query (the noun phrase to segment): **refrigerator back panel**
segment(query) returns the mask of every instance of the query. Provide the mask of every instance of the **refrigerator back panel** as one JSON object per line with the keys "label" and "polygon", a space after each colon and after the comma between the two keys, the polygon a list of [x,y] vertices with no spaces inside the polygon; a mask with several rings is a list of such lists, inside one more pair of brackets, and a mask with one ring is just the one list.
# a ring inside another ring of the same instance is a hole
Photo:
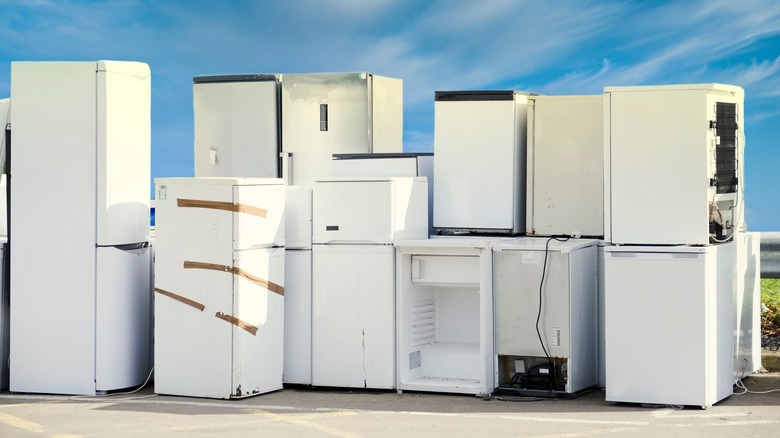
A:
{"label": "refrigerator back panel", "polygon": [[744,228],[744,198],[741,184],[743,172],[739,163],[743,163],[743,90],[738,87],[715,84],[651,87],[609,87],[605,89],[605,125],[608,133],[605,143],[605,238],[615,244],[707,244],[728,239],[736,230]]}
{"label": "refrigerator back panel", "polygon": [[603,95],[591,96],[535,96],[529,99],[528,132],[528,189],[526,234],[531,235],[569,235],[600,236],[604,235],[603,226]]}
{"label": "refrigerator back panel", "polygon": [[197,77],[193,87],[194,121],[194,176],[199,177],[231,177],[235,176],[275,178],[280,176],[280,126],[279,82],[273,79],[232,82],[207,82],[197,83]]}
{"label": "refrigerator back panel", "polygon": [[492,94],[461,95],[456,92],[438,92],[435,107],[434,148],[434,165],[437,183],[434,187],[434,229],[477,230],[515,234],[525,230],[525,175],[527,95],[513,92],[496,92]]}
{"label": "refrigerator back panel", "polygon": [[336,179],[318,179],[314,184],[313,215],[313,243],[318,244],[338,243],[389,244],[401,239],[421,239],[427,237],[427,190],[425,178],[350,178]]}
{"label": "refrigerator back panel", "polygon": [[378,80],[376,76],[366,73],[292,74],[282,76],[282,126],[283,152],[288,160],[286,180],[291,184],[311,186],[315,178],[331,176],[331,155],[337,153],[400,152],[402,148],[402,114],[402,84],[400,80],[385,78]]}

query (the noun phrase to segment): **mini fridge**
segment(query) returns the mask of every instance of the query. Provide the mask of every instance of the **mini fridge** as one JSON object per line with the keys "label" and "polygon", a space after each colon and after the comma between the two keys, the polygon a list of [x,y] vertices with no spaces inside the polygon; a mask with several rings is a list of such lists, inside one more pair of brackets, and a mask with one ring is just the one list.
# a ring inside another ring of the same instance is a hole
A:
{"label": "mini fridge", "polygon": [[590,96],[532,96],[528,98],[526,231],[526,235],[550,236],[554,235],[603,236],[603,154],[604,150],[603,95]]}
{"label": "mini fridge", "polygon": [[396,321],[398,390],[475,394],[489,394],[493,392],[494,384],[493,263],[491,245],[506,239],[472,236],[443,236],[424,240],[396,242]]}
{"label": "mini fridge", "polygon": [[643,403],[708,407],[732,394],[734,370],[734,340],[733,325],[735,288],[735,243],[731,242],[712,246],[608,246],[604,248],[606,356],[606,400],[613,402]]}
{"label": "mini fridge", "polygon": [[437,182],[434,188],[433,227],[445,234],[478,232],[515,235],[525,231],[526,186],[526,124],[528,93],[508,90],[504,91],[437,91],[435,95],[434,146],[434,170]]}
{"label": "mini fridge", "polygon": [[605,240],[617,244],[658,245],[703,245],[728,241],[737,229],[744,231],[744,90],[737,86],[717,84],[685,84],[679,85],[623,87],[605,87],[604,92],[604,180]]}
{"label": "mini fridge", "polygon": [[596,385],[598,381],[597,332],[597,240],[523,237],[493,245],[493,275],[495,335],[495,350],[497,361],[496,387],[503,392],[551,396],[571,394]]}
{"label": "mini fridge", "polygon": [[395,354],[395,254],[393,245],[405,239],[427,239],[427,190],[425,178],[366,178],[316,179],[313,192],[312,357],[312,385],[321,386],[392,389],[396,387]]}
{"label": "mini fridge", "polygon": [[285,272],[284,373],[283,380],[285,384],[301,384],[310,385],[312,364],[311,356],[312,346],[312,188],[300,186],[286,186],[285,229]]}
{"label": "mini fridge", "polygon": [[285,266],[284,233],[285,187],[281,179],[223,178],[156,178],[155,287],[155,393],[226,399],[246,397],[282,388],[283,365]]}

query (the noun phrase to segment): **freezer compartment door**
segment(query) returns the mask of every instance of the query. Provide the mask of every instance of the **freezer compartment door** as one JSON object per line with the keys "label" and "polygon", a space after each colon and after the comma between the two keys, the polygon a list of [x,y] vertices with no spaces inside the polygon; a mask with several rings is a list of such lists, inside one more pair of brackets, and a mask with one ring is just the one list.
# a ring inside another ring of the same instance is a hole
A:
{"label": "freezer compartment door", "polygon": [[247,82],[217,82],[193,84],[194,126],[194,156],[196,177],[279,177],[279,155],[280,149],[279,126],[279,85],[277,81],[251,81]]}
{"label": "freezer compartment door", "polygon": [[285,185],[277,185],[270,185],[234,186],[233,193],[233,202],[237,207],[239,211],[233,213],[233,234],[234,250],[240,250],[266,246],[285,246]]}
{"label": "freezer compartment door", "polygon": [[312,326],[312,384],[319,386],[326,386],[391,389],[395,387],[394,280],[394,249],[390,246],[314,245],[313,253]]}
{"label": "freezer compartment door", "polygon": [[[148,241],[149,223],[149,186],[151,166],[151,77],[148,66],[138,63],[101,63],[97,76],[97,244],[103,246],[143,242]],[[136,66],[141,67],[136,69],[121,69],[122,65],[128,67]]]}
{"label": "freezer compartment door", "polygon": [[298,251],[285,250],[285,318],[284,341],[284,383],[307,384],[312,384],[311,374],[312,364],[311,355],[312,337],[312,251],[308,250]]}
{"label": "freezer compartment door", "polygon": [[137,386],[143,383],[151,370],[150,345],[152,338],[150,331],[151,305],[152,295],[150,277],[150,259],[151,251],[148,247],[132,250],[123,250],[113,247],[98,247],[97,252],[96,332],[96,391],[106,391]]}
{"label": "freezer compartment door", "polygon": [[217,318],[227,325],[231,325],[233,345],[232,359],[233,367],[231,388],[233,396],[237,397],[268,392],[282,388],[284,345],[284,302],[285,248],[270,248],[245,251],[237,251],[234,255],[234,268],[238,274],[234,276],[234,294],[232,310],[228,308],[216,309]]}
{"label": "freezer compartment door", "polygon": [[393,183],[389,181],[353,181],[341,182],[331,181],[323,182],[319,181],[314,185],[314,197],[313,240],[315,244],[324,244],[334,242],[343,242],[389,244],[394,240],[394,226]]}

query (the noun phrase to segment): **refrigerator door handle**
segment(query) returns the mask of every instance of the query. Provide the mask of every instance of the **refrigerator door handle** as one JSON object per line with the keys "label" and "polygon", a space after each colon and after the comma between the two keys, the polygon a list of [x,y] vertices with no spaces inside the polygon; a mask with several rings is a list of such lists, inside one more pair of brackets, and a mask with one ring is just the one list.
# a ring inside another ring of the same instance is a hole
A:
{"label": "refrigerator door handle", "polygon": [[286,185],[292,185],[292,152],[281,152],[280,155],[282,163],[282,174],[281,176],[284,180]]}

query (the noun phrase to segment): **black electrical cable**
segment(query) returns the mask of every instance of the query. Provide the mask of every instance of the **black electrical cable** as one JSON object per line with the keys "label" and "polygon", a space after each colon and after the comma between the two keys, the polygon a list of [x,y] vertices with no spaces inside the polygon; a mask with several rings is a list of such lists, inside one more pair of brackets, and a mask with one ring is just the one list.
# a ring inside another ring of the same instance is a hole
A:
{"label": "black electrical cable", "polygon": [[3,282],[7,297],[10,302],[10,256],[11,234],[11,124],[7,123],[5,130],[5,162],[6,184],[6,233],[7,239],[6,244],[5,255],[3,258],[5,276],[4,274]]}
{"label": "black electrical cable", "polygon": [[553,361],[545,346],[544,342],[539,329],[539,324],[542,310],[543,296],[543,287],[546,274],[546,269],[549,250],[549,243],[553,240],[564,242],[572,238],[568,236],[564,239],[559,238],[555,236],[551,236],[546,242],[545,247],[545,253],[539,289],[539,300],[537,317],[536,322],[536,330],[539,341],[547,359],[552,368],[552,374],[550,377],[550,387],[549,391],[551,392],[553,388],[553,378],[557,387],[557,379],[555,376],[556,371],[554,362]]}

